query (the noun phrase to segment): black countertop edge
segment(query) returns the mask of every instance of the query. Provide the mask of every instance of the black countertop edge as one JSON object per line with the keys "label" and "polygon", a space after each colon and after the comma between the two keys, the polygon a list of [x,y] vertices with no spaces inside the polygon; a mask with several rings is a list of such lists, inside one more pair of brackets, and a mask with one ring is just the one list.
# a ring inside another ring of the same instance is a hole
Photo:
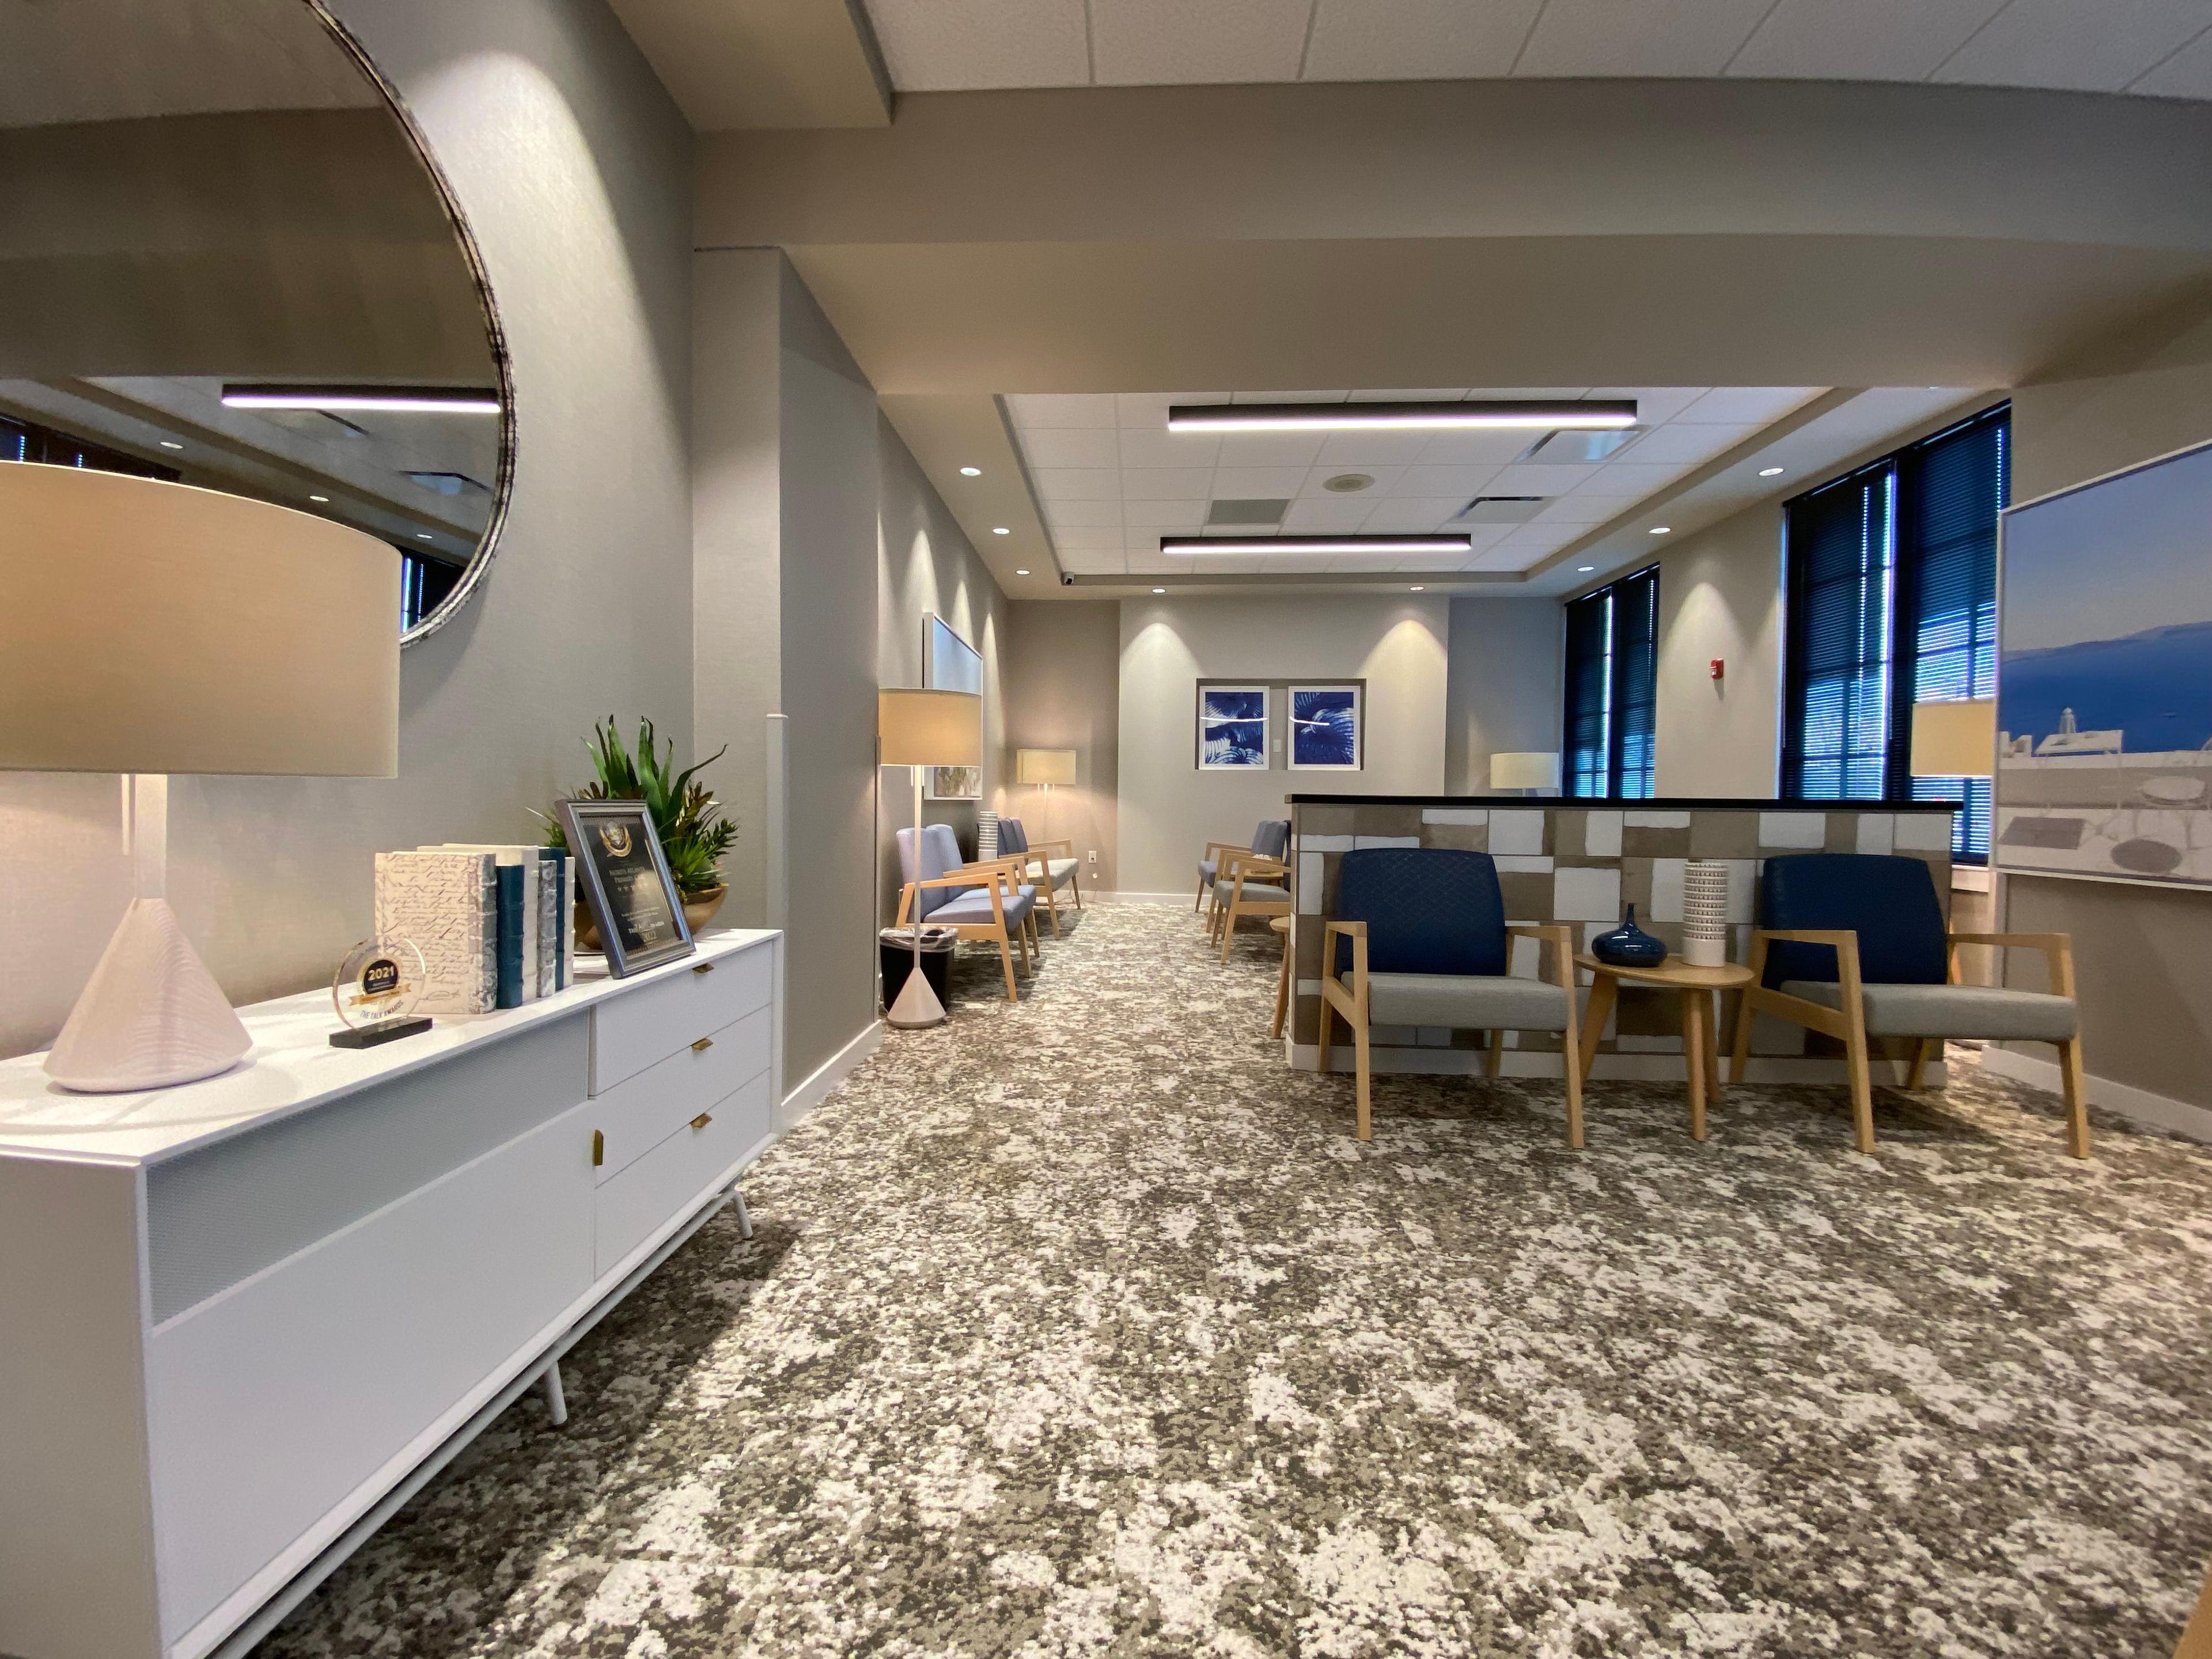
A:
{"label": "black countertop edge", "polygon": [[1385,805],[1449,808],[1498,807],[1565,811],[1655,811],[1721,810],[1804,812],[1833,811],[1893,812],[1910,811],[1956,813],[1961,804],[1912,800],[1795,800],[1734,798],[1577,798],[1500,794],[1462,795],[1400,795],[1335,793],[1293,793],[1284,798],[1292,806],[1345,805]]}

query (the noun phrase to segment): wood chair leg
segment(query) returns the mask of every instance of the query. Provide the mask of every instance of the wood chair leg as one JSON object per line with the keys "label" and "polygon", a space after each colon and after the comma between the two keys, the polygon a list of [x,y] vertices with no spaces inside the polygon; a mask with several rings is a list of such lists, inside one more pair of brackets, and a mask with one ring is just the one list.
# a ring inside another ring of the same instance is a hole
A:
{"label": "wood chair leg", "polygon": [[1737,997],[1733,1050],[1729,1075],[1731,1085],[1743,1083],[1747,1066],[1753,1017],[1748,993],[1740,993]]}
{"label": "wood chair leg", "polygon": [[1618,983],[1610,974],[1595,974],[1589,998],[1581,1018],[1577,1060],[1581,1082],[1587,1084],[1597,1048],[1617,1000]]}
{"label": "wood chair leg", "polygon": [[1007,1000],[1011,1002],[1018,1001],[1018,994],[1009,941],[1002,931],[997,939],[1001,956]]}
{"label": "wood chair leg", "polygon": [[1316,1071],[1326,1074],[1331,1071],[1331,1048],[1335,1006],[1324,994],[1319,1012]]}
{"label": "wood chair leg", "polygon": [[2090,1131],[2086,1112],[2083,1072],[2079,1038],[2057,1044],[2067,1114],[2067,1136],[2069,1155],[2083,1160],[2090,1156]]}
{"label": "wood chair leg", "polygon": [[1084,907],[1083,899],[1080,890],[1079,871],[1071,875],[1070,881],[1071,890],[1074,899],[1077,910],[1080,912]]}
{"label": "wood chair leg", "polygon": [[1233,904],[1226,912],[1220,940],[1220,956],[1224,963],[1228,960],[1237,912]]}
{"label": "wood chair leg", "polygon": [[1864,1030],[1863,1009],[1846,1009],[1847,1034],[1845,1042],[1856,1145],[1859,1152],[1872,1155],[1875,1146],[1871,1097],[1870,1071],[1867,1036]]}
{"label": "wood chair leg", "polygon": [[1282,960],[1279,974],[1278,991],[1271,1034],[1272,1038],[1279,1039],[1282,1036],[1286,1020],[1292,972],[1291,939],[1286,931]]}
{"label": "wood chair leg", "polygon": [[1056,939],[1061,936],[1058,914],[1056,894],[1050,887],[1048,874],[1044,886],[1048,901],[1048,908],[1053,935]]}
{"label": "wood chair leg", "polygon": [[1357,1138],[1363,1142],[1372,1139],[1370,1091],[1370,1040],[1368,1026],[1355,1026],[1357,1070]]}
{"label": "wood chair leg", "polygon": [[1485,1076],[1494,1079],[1499,1076],[1502,1060],[1504,1030],[1492,1030],[1486,1033],[1484,1064]]}
{"label": "wood chair leg", "polygon": [[1194,914],[1198,913],[1204,906],[1207,890],[1207,885],[1202,875],[1200,878],[1194,902]]}
{"label": "wood chair leg", "polygon": [[1723,1069],[1720,1058],[1718,1033],[1720,1027],[1719,1007],[1714,993],[1699,993],[1699,999],[1704,1009],[1703,1031],[1705,1045],[1705,1076],[1709,1104],[1718,1104],[1721,1099],[1723,1083]]}
{"label": "wood chair leg", "polygon": [[1703,992],[1684,991],[1680,998],[1690,1109],[1692,1139],[1702,1142],[1706,1137],[1706,1070],[1708,1060],[1708,1048],[1705,1027],[1710,1012]]}
{"label": "wood chair leg", "polygon": [[1905,1085],[1907,1091],[1918,1091],[1922,1086],[1924,1072],[1936,1039],[1921,1038],[1916,1041]]}
{"label": "wood chair leg", "polygon": [[1570,1033],[1570,1041],[1563,1043],[1562,1054],[1567,1106],[1568,1142],[1571,1150],[1581,1151],[1584,1146],[1583,1066],[1580,1058],[1581,1043],[1571,1040],[1575,1034]]}

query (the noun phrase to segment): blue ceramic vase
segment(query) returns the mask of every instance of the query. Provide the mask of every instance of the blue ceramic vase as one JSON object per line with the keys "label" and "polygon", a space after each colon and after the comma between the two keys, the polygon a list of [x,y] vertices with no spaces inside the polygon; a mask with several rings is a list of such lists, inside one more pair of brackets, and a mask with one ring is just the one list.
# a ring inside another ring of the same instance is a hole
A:
{"label": "blue ceramic vase", "polygon": [[1626,908],[1624,921],[1619,929],[1599,936],[1590,942],[1590,952],[1599,960],[1613,966],[1643,968],[1653,967],[1662,962],[1668,953],[1665,943],[1639,928],[1636,923],[1634,905]]}

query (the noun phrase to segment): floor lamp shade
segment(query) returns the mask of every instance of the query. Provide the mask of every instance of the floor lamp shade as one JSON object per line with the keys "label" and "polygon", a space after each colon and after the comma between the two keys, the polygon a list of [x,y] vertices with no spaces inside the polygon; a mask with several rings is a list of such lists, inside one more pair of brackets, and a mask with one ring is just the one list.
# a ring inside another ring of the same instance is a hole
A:
{"label": "floor lamp shade", "polygon": [[77,468],[0,463],[0,769],[125,774],[126,848],[133,866],[133,899],[44,1062],[48,1074],[66,1088],[107,1092],[163,1087],[225,1072],[247,1054],[249,1037],[165,900],[167,775],[181,773],[392,777],[397,770],[401,556],[377,538],[288,507],[162,481]]}
{"label": "floor lamp shade", "polygon": [[1536,789],[1558,787],[1560,781],[1560,755],[1553,751],[1506,751],[1493,753],[1490,758],[1490,786],[1494,789]]}
{"label": "floor lamp shade", "polygon": [[144,773],[389,776],[396,775],[401,562],[397,550],[373,536],[287,507],[162,481],[60,466],[0,464],[0,769]]}
{"label": "floor lamp shade", "polygon": [[1923,702],[1912,706],[1910,775],[1917,777],[1991,777],[1996,739],[1996,704],[1992,698],[1960,701]]}
{"label": "floor lamp shade", "polygon": [[878,692],[879,763],[885,765],[931,766],[981,766],[982,755],[981,699],[977,694],[946,690],[884,688]]}
{"label": "floor lamp shade", "polygon": [[1017,783],[1025,786],[1073,786],[1076,781],[1077,754],[1073,750],[1023,749],[1017,751]]}

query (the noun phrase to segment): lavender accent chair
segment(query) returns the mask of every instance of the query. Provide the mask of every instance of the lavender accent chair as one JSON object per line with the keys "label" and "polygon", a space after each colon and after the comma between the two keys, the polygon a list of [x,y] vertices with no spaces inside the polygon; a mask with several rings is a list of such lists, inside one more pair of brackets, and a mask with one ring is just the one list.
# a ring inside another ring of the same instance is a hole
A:
{"label": "lavender accent chair", "polygon": [[[1002,855],[1020,860],[1020,874],[1035,880],[1056,938],[1060,937],[1057,892],[1064,887],[1071,889],[1077,910],[1083,908],[1079,886],[1079,866],[1072,840],[1062,839],[1031,843],[1019,818],[1000,817],[999,846]],[[1049,856],[1057,850],[1062,856]]]}
{"label": "lavender accent chair", "polygon": [[1030,945],[1036,888],[1019,883],[1009,862],[963,865],[952,829],[942,824],[923,826],[918,843],[915,829],[896,831],[903,882],[896,925],[905,927],[917,918],[927,926],[953,927],[958,938],[996,942],[1001,958],[1008,1000],[1018,1000],[1012,952],[1018,946],[1024,970],[1033,970]]}

